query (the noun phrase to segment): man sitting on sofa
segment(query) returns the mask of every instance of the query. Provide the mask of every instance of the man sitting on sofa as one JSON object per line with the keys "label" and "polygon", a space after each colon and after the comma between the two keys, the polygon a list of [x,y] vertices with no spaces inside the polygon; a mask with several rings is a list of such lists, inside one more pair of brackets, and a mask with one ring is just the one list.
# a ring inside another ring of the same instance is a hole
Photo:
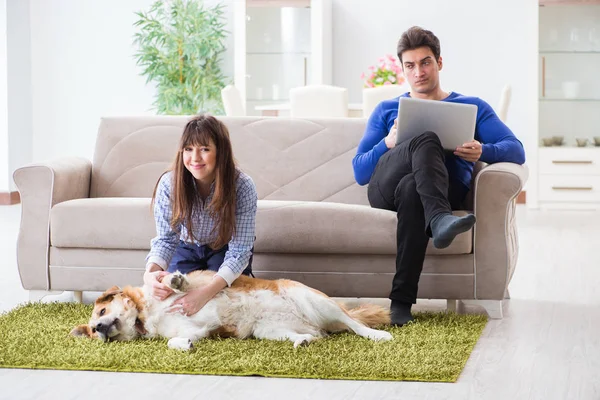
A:
{"label": "man sitting on sofa", "polygon": [[432,32],[418,27],[413,27],[403,33],[398,43],[397,53],[410,86],[411,91],[400,96],[459,103],[474,104],[478,107],[474,140],[450,152],[444,152],[437,134],[428,131],[396,145],[396,128],[399,98],[383,101],[373,111],[353,161],[355,179],[361,185],[368,184],[368,199],[372,207],[397,211],[397,245],[396,270],[390,295],[392,324],[400,326],[412,321],[411,306],[416,302],[419,278],[422,270],[428,241],[432,236],[435,248],[443,248],[450,245],[455,236],[472,228],[475,222],[475,216],[471,214],[461,217],[453,216],[450,210],[459,208],[469,190],[474,163],[479,160],[487,163],[510,162],[522,164],[526,161],[522,144],[499,118],[486,102],[476,97],[465,96],[455,92],[445,92],[440,88],[439,73],[443,66],[439,40]]}

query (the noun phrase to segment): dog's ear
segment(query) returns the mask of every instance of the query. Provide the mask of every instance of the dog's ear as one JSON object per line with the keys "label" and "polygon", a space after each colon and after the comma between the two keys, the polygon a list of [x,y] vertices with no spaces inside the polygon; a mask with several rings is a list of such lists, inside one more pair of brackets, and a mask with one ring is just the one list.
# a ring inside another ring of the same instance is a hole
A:
{"label": "dog's ear", "polygon": [[89,325],[85,324],[86,325],[80,325],[71,330],[70,335],[73,336],[78,337],[82,337],[95,338],[97,334],[95,334],[97,333],[92,331],[92,329]]}
{"label": "dog's ear", "polygon": [[143,298],[143,294],[140,288],[133,288],[127,285],[123,290],[123,300],[126,307],[134,307],[139,311],[137,312],[142,312],[145,306],[145,302]]}
{"label": "dog's ear", "polygon": [[111,301],[114,296],[118,294],[122,293],[122,289],[118,286],[114,286],[104,292],[96,301],[98,303]]}

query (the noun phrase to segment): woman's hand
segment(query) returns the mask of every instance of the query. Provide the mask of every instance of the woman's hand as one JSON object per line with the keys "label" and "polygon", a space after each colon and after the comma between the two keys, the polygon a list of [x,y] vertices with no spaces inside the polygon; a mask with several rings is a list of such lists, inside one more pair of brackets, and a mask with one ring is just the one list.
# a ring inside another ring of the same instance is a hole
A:
{"label": "woman's hand", "polygon": [[144,274],[143,281],[144,279],[144,284],[151,288],[152,295],[156,298],[160,300],[164,300],[172,294],[174,293],[172,289],[162,283],[162,278],[170,273],[164,271],[156,264],[151,264]]}
{"label": "woman's hand", "polygon": [[215,275],[214,279],[208,285],[195,289],[189,291],[183,296],[174,302],[171,308],[170,312],[179,312],[187,316],[193,315],[197,312],[220,291],[227,286],[227,284],[224,279],[219,276]]}

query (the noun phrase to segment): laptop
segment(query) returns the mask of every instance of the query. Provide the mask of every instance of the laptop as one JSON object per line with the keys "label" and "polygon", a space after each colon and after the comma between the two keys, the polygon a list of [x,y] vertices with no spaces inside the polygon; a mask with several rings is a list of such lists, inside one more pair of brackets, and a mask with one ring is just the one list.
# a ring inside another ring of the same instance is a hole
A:
{"label": "laptop", "polygon": [[474,139],[477,111],[477,105],[431,100],[427,100],[404,97],[400,97],[399,102],[396,144],[428,131],[432,131],[438,135],[444,149],[453,150]]}

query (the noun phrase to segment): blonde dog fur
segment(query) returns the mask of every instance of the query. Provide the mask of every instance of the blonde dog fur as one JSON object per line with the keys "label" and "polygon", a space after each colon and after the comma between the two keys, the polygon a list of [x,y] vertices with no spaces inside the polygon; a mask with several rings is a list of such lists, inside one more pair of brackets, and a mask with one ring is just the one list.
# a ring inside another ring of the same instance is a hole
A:
{"label": "blonde dog fur", "polygon": [[301,283],[289,280],[268,280],[239,276],[231,286],[221,291],[196,314],[187,316],[172,311],[172,303],[188,290],[205,285],[213,279],[214,271],[196,271],[186,275],[176,273],[165,276],[162,281],[177,293],[162,301],[153,297],[147,287],[111,287],[96,300],[89,324],[76,327],[70,333],[75,336],[85,336],[106,341],[113,340],[126,341],[141,338],[163,337],[169,339],[168,344],[170,348],[185,350],[192,348],[195,341],[215,335],[227,337],[247,338],[252,336],[259,339],[290,340],[295,346],[305,345],[330,333],[348,330],[375,341],[393,340],[392,334],[372,327],[390,323],[389,310],[373,305],[365,305],[348,311],[324,294]]}

